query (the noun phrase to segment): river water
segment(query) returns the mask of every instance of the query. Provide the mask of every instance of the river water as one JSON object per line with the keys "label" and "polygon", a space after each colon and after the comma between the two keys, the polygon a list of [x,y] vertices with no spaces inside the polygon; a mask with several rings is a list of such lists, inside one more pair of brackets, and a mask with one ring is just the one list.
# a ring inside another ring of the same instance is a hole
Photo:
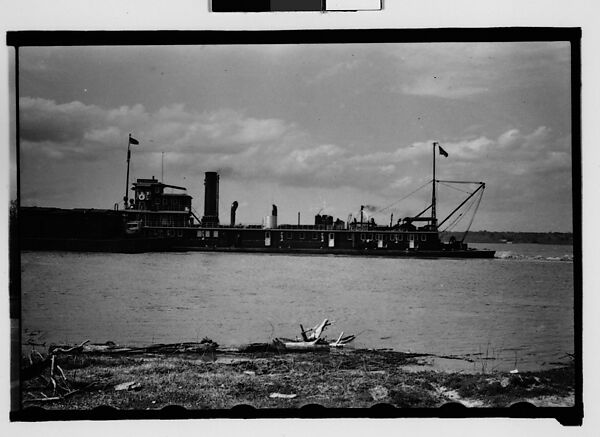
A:
{"label": "river water", "polygon": [[222,345],[268,341],[275,336],[294,337],[299,334],[299,324],[310,327],[327,318],[335,322],[325,333],[336,338],[340,332],[358,335],[354,346],[436,354],[470,356],[473,366],[485,366],[487,370],[538,370],[565,361],[565,353],[573,353],[574,323],[573,246],[472,244],[497,250],[497,258],[488,260],[371,258],[367,257],[205,253],[198,252],[126,254],[50,252],[22,252],[22,342],[75,343],[88,339],[94,342],[113,341],[120,344],[142,344],[201,340],[205,335]]}

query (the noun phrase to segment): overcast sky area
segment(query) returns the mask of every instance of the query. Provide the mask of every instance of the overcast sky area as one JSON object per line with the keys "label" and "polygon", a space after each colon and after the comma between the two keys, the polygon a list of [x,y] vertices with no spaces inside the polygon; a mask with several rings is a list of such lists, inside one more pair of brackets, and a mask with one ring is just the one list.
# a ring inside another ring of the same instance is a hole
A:
{"label": "overcast sky area", "polygon": [[[318,211],[346,220],[349,213],[357,214],[361,205],[373,205],[373,216],[378,223],[418,213],[430,203],[431,191],[423,189],[398,204],[401,199],[431,179],[432,141],[438,141],[450,156],[437,156],[437,178],[486,182],[486,190],[472,229],[503,231],[572,231],[570,47],[567,43],[442,43],[315,45],[143,47],[26,47],[19,50],[20,73],[21,205],[28,206],[111,208],[122,201],[125,189],[127,137],[130,132],[141,144],[132,147],[131,182],[138,178],[161,177],[161,160],[164,151],[164,183],[186,186],[199,217],[203,214],[204,171],[220,172],[220,222],[229,223],[229,206],[238,200],[237,221],[248,224],[259,223],[275,202],[279,210],[279,223],[296,223],[298,211],[307,225]],[[463,200],[466,193],[440,186],[438,214],[441,218]]]}

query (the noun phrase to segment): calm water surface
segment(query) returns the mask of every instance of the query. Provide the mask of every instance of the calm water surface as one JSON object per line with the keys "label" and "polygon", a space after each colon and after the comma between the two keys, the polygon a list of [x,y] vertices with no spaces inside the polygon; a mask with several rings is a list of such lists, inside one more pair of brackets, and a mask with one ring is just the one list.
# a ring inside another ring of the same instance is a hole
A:
{"label": "calm water surface", "polygon": [[123,344],[144,344],[158,342],[196,341],[208,336],[222,345],[267,341],[275,336],[293,337],[299,334],[299,325],[312,326],[327,317],[336,323],[325,332],[333,338],[341,332],[359,334],[355,346],[449,355],[483,354],[493,358],[493,367],[501,371],[517,367],[523,370],[543,368],[564,359],[565,353],[572,353],[574,333],[572,246],[478,245],[498,250],[498,258],[489,260],[416,259],[200,253],[105,254],[101,253],[27,252],[22,253],[22,311],[23,343],[32,337],[39,341],[76,343],[89,339],[93,342],[112,341]]}

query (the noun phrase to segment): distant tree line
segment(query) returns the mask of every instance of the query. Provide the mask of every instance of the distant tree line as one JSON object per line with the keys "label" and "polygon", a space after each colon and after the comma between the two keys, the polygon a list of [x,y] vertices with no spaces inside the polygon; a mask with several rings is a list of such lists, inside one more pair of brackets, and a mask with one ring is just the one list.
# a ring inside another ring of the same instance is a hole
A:
{"label": "distant tree line", "polygon": [[[484,230],[482,231],[470,231],[467,236],[465,242],[478,243],[507,243],[505,242],[520,243],[552,244],[561,245],[573,245],[573,234],[569,232],[568,233],[558,232],[524,232],[490,231]],[[463,232],[448,232],[446,238],[453,236],[459,240],[463,237]]]}

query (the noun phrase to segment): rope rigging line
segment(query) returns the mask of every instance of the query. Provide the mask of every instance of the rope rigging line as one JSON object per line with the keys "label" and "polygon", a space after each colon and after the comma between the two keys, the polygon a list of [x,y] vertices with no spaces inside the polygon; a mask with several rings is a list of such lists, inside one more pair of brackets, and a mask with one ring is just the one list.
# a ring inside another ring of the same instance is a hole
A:
{"label": "rope rigging line", "polygon": [[443,182],[438,182],[438,184],[443,185],[447,187],[463,193],[469,194],[469,195],[473,193],[465,190],[462,190],[458,188]]}
{"label": "rope rigging line", "polygon": [[[476,202],[476,198],[472,198],[464,207],[464,211],[461,213],[453,220],[451,222],[442,232],[448,232],[458,224],[462,218],[464,218],[469,212],[475,203]],[[481,195],[478,197],[481,198]],[[474,217],[474,213],[472,217]],[[472,223],[472,218],[471,221]]]}
{"label": "rope rigging line", "polygon": [[462,240],[463,242],[466,237],[466,236],[469,231],[482,199],[483,195],[483,190],[482,190],[479,195],[476,203],[475,209],[471,217],[470,221],[464,234]]}
{"label": "rope rigging line", "polygon": [[436,182],[441,183],[463,184],[482,184],[482,182],[478,181],[466,181],[448,180],[442,180],[436,179]]}
{"label": "rope rigging line", "polygon": [[440,232],[440,233],[444,233],[452,231],[452,230],[457,223],[462,219],[463,215],[463,213],[460,214],[445,228],[441,231]]}
{"label": "rope rigging line", "polygon": [[379,212],[383,212],[387,210],[393,206],[401,202],[415,193],[431,183],[432,181],[433,180],[429,180],[423,184],[402,198],[383,208],[379,209],[378,213]]}
{"label": "rope rigging line", "polygon": [[465,207],[464,211],[459,214],[458,215],[455,219],[453,219],[450,223],[442,232],[449,232],[453,230],[460,222],[466,215],[469,211],[472,205],[470,201]]}

